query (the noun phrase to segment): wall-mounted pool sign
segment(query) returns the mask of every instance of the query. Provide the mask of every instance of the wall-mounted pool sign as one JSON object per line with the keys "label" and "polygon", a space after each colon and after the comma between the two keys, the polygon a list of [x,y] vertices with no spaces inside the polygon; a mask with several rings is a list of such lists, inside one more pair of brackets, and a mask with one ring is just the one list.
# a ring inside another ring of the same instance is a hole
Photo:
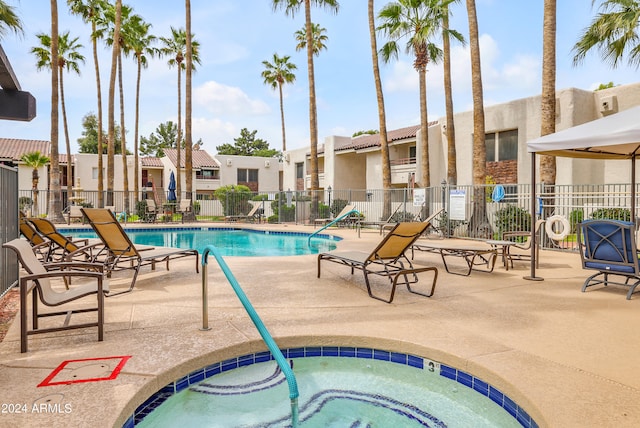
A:
{"label": "wall-mounted pool sign", "polygon": [[416,206],[423,206],[426,200],[426,189],[422,188],[416,188],[414,189],[413,200],[413,205]]}
{"label": "wall-mounted pool sign", "polygon": [[461,189],[451,189],[449,197],[449,220],[457,220],[466,221],[466,191]]}

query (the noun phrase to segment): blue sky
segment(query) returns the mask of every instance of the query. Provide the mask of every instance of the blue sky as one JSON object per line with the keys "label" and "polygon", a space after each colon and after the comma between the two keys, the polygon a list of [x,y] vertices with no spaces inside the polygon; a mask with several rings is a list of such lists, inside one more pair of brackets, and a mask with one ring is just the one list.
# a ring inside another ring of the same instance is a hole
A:
{"label": "blue sky", "polygon": [[[292,18],[272,9],[270,0],[192,0],[192,31],[201,45],[201,63],[194,74],[193,131],[194,142],[201,138],[205,149],[214,155],[216,146],[234,142],[243,127],[257,131],[256,136],[269,142],[272,148],[281,149],[282,141],[278,93],[262,82],[263,60],[270,60],[274,53],[291,56],[291,61],[297,65],[296,83],[284,87],[284,104],[288,149],[308,147],[308,90],[305,52],[295,52],[294,32],[302,28],[304,16],[301,12]],[[363,0],[342,0],[337,16],[314,7],[311,19],[327,29],[327,48],[314,60],[318,114],[319,142],[329,135],[349,136],[358,131],[379,128],[372,71],[367,16],[367,2]],[[489,105],[540,94],[541,88],[542,20],[542,1],[520,0],[476,0],[479,27],[485,104]],[[36,33],[50,32],[50,2],[42,0],[7,0],[17,11],[25,26],[25,36],[6,35],[1,43],[24,90],[31,92],[37,99],[38,116],[31,122],[2,122],[1,137],[49,140],[50,78],[48,71],[37,71],[30,49],[38,44]],[[560,0],[557,5],[557,88],[594,89],[598,84],[613,81],[616,85],[637,82],[638,70],[623,64],[613,71],[594,51],[579,67],[573,67],[571,49],[581,32],[591,21],[597,12],[587,0]],[[66,98],[72,151],[76,153],[83,115],[97,111],[95,80],[88,25],[66,12],[66,1],[59,0],[60,33],[69,30],[85,46],[83,53],[87,59],[80,76],[65,74]],[[177,119],[177,70],[168,68],[166,59],[153,59],[142,74],[140,135],[147,136],[163,122]],[[396,61],[381,65],[388,130],[419,124],[418,79],[410,57],[402,56]],[[176,0],[129,0],[135,11],[153,25],[151,32],[157,36],[170,36],[170,26],[184,27],[184,3]],[[460,112],[472,109],[469,48],[454,44],[452,53],[454,110]],[[431,64],[427,76],[428,113],[431,120],[444,115],[443,78],[441,65]],[[128,148],[133,146],[134,109],[136,72],[133,58],[125,61],[125,105]],[[452,9],[451,27],[461,32],[468,39],[466,7],[463,1]],[[104,95],[107,91],[110,51],[103,44],[99,48]],[[64,152],[64,136],[60,125],[60,151]],[[376,10],[388,3],[376,1]],[[385,42],[379,37],[378,46]]]}

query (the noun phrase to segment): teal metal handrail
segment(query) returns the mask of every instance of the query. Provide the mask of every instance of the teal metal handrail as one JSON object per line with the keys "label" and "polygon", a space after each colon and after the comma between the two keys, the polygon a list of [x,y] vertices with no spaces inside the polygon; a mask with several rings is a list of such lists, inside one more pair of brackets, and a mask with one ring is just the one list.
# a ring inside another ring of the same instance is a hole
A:
{"label": "teal metal handrail", "polygon": [[[272,355],[273,355],[278,365],[285,376],[289,387],[289,397],[291,402],[292,420],[292,427],[297,428],[299,424],[298,397],[299,395],[297,383],[294,373],[281,351],[268,331],[235,277],[221,255],[218,249],[212,245],[208,245],[203,252],[201,262],[202,266],[203,288],[203,302],[207,294],[208,282],[207,270],[209,253],[213,254],[223,272],[257,329]],[[203,307],[203,330],[208,330],[207,319],[204,304]]]}
{"label": "teal metal handrail", "polygon": [[360,213],[357,209],[353,209],[342,215],[338,217],[319,229],[315,231],[311,234],[308,237],[308,246],[310,243],[311,238],[318,234],[322,231],[335,224],[345,218],[353,214],[357,214],[360,215]]}

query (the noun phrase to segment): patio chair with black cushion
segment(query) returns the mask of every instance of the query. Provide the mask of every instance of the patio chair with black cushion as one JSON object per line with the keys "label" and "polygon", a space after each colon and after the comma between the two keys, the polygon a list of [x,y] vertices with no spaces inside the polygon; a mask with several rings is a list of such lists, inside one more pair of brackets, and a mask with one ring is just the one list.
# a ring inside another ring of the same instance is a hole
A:
{"label": "patio chair with black cushion", "polygon": [[193,210],[191,199],[182,199],[179,203],[177,210],[177,212],[181,217],[181,222],[184,223],[185,215],[188,221],[195,221],[196,219]]}
{"label": "patio chair with black cushion", "polygon": [[[424,232],[429,225],[429,222],[401,222],[394,227],[370,253],[359,251],[335,251],[318,254],[318,267],[317,276],[320,277],[321,269],[321,262],[324,260],[350,266],[352,275],[355,269],[362,270],[369,297],[388,303],[392,303],[397,284],[406,285],[409,292],[427,297],[432,296],[435,289],[438,271],[436,267],[414,267],[411,261],[406,257],[405,252]],[[391,283],[391,292],[388,299],[376,296],[372,293],[372,289],[369,279],[370,274],[386,277]],[[434,271],[434,277],[428,294],[412,290],[411,285],[418,282],[417,274],[426,271]]]}
{"label": "patio chair with black cushion", "polygon": [[[583,269],[596,270],[597,272],[586,279],[582,288],[583,293],[589,287],[600,284],[607,286],[611,284],[629,287],[626,299],[630,299],[636,288],[640,283],[640,267],[635,238],[635,225],[631,222],[612,220],[587,220],[580,223],[578,229],[578,240]],[[610,277],[624,277],[624,282],[614,280]]]}
{"label": "patio chair with black cushion", "polygon": [[199,272],[198,260],[200,255],[196,249],[183,249],[168,247],[147,247],[134,245],[111,211],[97,208],[83,208],[83,212],[92,227],[104,245],[102,252],[97,254],[97,258],[103,261],[106,273],[109,274],[114,271],[133,269],[134,273],[130,286],[127,290],[109,294],[109,296],[125,293],[133,290],[141,267],[149,264],[154,271],[156,263],[165,262],[168,271],[170,260],[191,256],[195,256],[195,262],[196,272]]}
{"label": "patio chair with black cushion", "polygon": [[53,223],[46,219],[42,218],[28,218],[27,220],[41,236],[48,240],[50,244],[49,247],[48,260],[53,261],[66,259],[68,261],[72,259],[78,259],[82,261],[93,261],[96,253],[96,247],[102,247],[100,240],[83,238],[74,240],[64,235],[57,229]]}
{"label": "patio chair with black cushion", "polygon": [[145,199],[145,208],[144,221],[147,222],[152,223],[156,221],[157,216],[160,211],[154,199]]}
{"label": "patio chair with black cushion", "polygon": [[[38,260],[28,241],[21,239],[15,239],[2,245],[14,251],[27,274],[20,277],[20,310],[21,352],[27,352],[29,335],[39,334],[79,328],[98,327],[98,340],[103,341],[104,307],[104,294],[109,291],[108,282],[104,279],[103,266],[99,264],[80,262],[60,262],[45,264]],[[91,295],[96,295],[96,305],[88,307],[75,305],[66,310],[54,312],[40,312],[39,303],[49,307],[62,306]],[[54,278],[62,278],[66,285],[72,278],[80,280],[85,279],[91,281],[61,291],[51,285]],[[74,324],[69,323],[72,315],[87,312],[97,312],[97,320],[93,321]],[[55,316],[65,316],[63,326],[54,326],[40,327],[38,320]],[[30,330],[28,323],[27,308],[28,310],[27,298],[30,291],[32,295],[31,311],[32,325]]]}

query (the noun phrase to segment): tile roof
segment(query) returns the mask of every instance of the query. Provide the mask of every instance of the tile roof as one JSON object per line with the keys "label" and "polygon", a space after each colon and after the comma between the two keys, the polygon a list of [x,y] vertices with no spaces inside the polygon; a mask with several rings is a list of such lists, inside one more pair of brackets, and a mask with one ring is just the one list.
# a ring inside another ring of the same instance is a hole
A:
{"label": "tile roof", "polygon": [[[379,134],[373,134],[371,135],[365,135],[356,137],[351,139],[351,143],[340,147],[336,147],[335,151],[348,150],[356,150],[380,146],[380,141]],[[420,125],[416,125],[407,127],[390,131],[387,132],[387,138],[389,142],[391,142],[411,138],[415,138],[418,130],[420,129]],[[430,122],[429,125],[430,126],[437,122]]]}
{"label": "tile roof", "polygon": [[142,157],[140,158],[141,166],[144,167],[155,167],[162,168],[163,164],[160,158],[156,157]]}
{"label": "tile roof", "polygon": [[39,151],[44,155],[49,156],[50,154],[50,144],[48,141],[38,140],[13,139],[7,138],[0,138],[0,158],[16,160],[20,160],[23,154]]}
{"label": "tile roof", "polygon": [[[204,150],[192,150],[192,162],[193,168],[219,168],[220,166],[219,162],[214,159]],[[165,156],[168,157],[171,162],[174,166],[177,165],[177,149],[164,149]],[[181,168],[185,168],[185,152],[183,149],[181,152]]]}

